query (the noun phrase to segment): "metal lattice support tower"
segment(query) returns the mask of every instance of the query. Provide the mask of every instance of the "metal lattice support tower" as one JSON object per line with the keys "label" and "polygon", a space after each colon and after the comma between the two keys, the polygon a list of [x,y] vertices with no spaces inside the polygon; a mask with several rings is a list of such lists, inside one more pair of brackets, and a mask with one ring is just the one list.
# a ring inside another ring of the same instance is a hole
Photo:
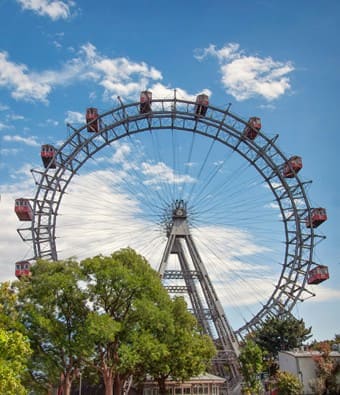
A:
{"label": "metal lattice support tower", "polygon": [[[172,220],[168,227],[167,235],[168,239],[159,269],[160,274],[166,287],[170,293],[184,293],[188,295],[194,313],[204,332],[214,340],[218,353],[216,357],[213,361],[214,373],[227,378],[231,388],[240,382],[240,376],[237,358],[239,354],[238,342],[234,333],[225,315],[224,310],[219,300],[208,275],[207,271],[196,247],[188,226],[186,206],[183,201],[176,201],[173,208],[172,216]],[[169,260],[171,254],[176,255],[178,259],[180,270],[166,270]],[[179,285],[180,279],[185,285]],[[171,286],[171,282],[175,284]]]}

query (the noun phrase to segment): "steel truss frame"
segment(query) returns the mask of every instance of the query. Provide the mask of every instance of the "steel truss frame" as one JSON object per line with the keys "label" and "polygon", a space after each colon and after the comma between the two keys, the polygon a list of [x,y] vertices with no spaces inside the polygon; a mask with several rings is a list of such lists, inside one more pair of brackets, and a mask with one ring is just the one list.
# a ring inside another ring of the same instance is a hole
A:
{"label": "steel truss frame", "polygon": [[285,240],[285,252],[280,276],[269,299],[252,319],[236,330],[236,335],[240,337],[259,326],[267,316],[275,316],[292,310],[297,301],[301,301],[314,295],[307,288],[307,272],[317,264],[313,259],[314,246],[325,237],[315,233],[314,228],[305,228],[305,218],[311,214],[311,208],[305,189],[308,183],[301,181],[298,176],[288,179],[283,177],[282,168],[288,159],[276,145],[277,135],[269,138],[261,131],[255,140],[249,140],[242,133],[248,122],[229,111],[229,107],[224,110],[209,105],[205,117],[197,116],[195,112],[195,102],[180,100],[175,98],[171,99],[152,100],[153,112],[140,115],[138,102],[125,105],[119,98],[119,106],[99,116],[100,128],[99,133],[88,133],[86,124],[77,129],[71,126],[73,133],[56,151],[56,169],[31,170],[37,187],[34,198],[32,198],[33,218],[30,226],[18,229],[21,238],[25,241],[32,243],[34,254],[29,260],[33,261],[39,259],[57,260],[57,218],[63,195],[72,179],[86,162],[104,147],[122,138],[144,132],[154,132],[169,129],[194,133],[213,139],[235,151],[253,166],[267,184],[276,200],[280,210],[283,224]]}
{"label": "steel truss frame", "polygon": [[[227,378],[228,387],[232,389],[240,383],[241,376],[238,361],[239,351],[238,342],[234,333],[228,321],[220,301],[209,278],[208,273],[196,247],[193,239],[190,233],[186,213],[186,206],[184,202],[179,201],[173,211],[171,229],[169,230],[168,239],[160,265],[159,272],[163,280],[166,287],[170,293],[181,293],[188,294],[190,299],[193,312],[204,332],[210,336],[215,342],[217,353],[216,357],[212,361],[215,374]],[[167,270],[168,262],[171,254],[175,254],[180,264],[181,270]],[[179,285],[167,285],[167,280],[181,280],[185,281],[185,286]],[[183,248],[187,247],[187,253]]]}

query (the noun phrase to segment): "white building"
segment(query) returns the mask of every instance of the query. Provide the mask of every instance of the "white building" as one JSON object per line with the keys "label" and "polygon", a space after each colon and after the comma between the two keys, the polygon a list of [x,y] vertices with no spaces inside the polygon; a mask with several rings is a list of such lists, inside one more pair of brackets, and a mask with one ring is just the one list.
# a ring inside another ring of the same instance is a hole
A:
{"label": "white building", "polygon": [[[315,351],[308,351],[298,349],[291,351],[283,351],[279,352],[279,370],[289,372],[297,376],[303,385],[303,394],[308,395],[313,393],[310,384],[316,377],[316,365],[315,358],[319,357],[321,352]],[[330,354],[331,358],[340,361],[340,352],[332,351]]]}
{"label": "white building", "polygon": [[[207,373],[191,378],[190,380],[182,382],[178,382],[170,379],[166,380],[166,389],[167,395],[220,395],[222,391],[222,387],[225,382],[225,378],[220,377]],[[144,386],[143,395],[160,395],[157,382],[147,381]]]}

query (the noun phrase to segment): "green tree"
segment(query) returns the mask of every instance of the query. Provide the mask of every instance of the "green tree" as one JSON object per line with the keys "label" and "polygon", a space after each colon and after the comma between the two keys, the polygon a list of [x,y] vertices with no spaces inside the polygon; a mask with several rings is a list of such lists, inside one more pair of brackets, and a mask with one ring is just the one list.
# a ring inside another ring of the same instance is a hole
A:
{"label": "green tree", "polygon": [[[102,375],[106,390],[106,395],[112,395],[114,386],[114,393],[120,394],[122,383],[136,370],[136,366],[141,366],[140,343],[147,340],[148,328],[153,329],[158,326],[160,332],[164,330],[168,322],[166,311],[167,312],[170,299],[159,278],[157,272],[152,269],[146,260],[131,249],[127,248],[116,252],[109,256],[99,256],[81,261],[82,268],[87,280],[87,295],[92,311],[88,316],[83,335],[87,342],[89,349],[94,348],[87,355],[87,363],[97,370]],[[153,337],[149,335],[149,340]],[[150,347],[155,347],[153,343]]]}
{"label": "green tree", "polygon": [[166,394],[165,381],[170,377],[175,380],[186,380],[207,370],[211,363],[211,360],[216,353],[216,349],[210,337],[202,334],[198,325],[196,318],[187,310],[187,306],[183,298],[176,298],[171,302],[170,319],[170,325],[167,325],[162,332],[157,334],[157,346],[148,353],[141,355],[147,356],[142,362],[150,376],[158,382],[160,394]]}
{"label": "green tree", "polygon": [[330,351],[331,353],[331,347],[329,341],[325,341],[317,344],[312,347],[321,353],[313,357],[316,365],[316,372],[317,378],[311,382],[311,386],[316,394],[321,395],[325,394],[336,395],[340,393],[340,385],[339,381],[340,369],[340,363],[335,360],[331,358]]}
{"label": "green tree", "polygon": [[0,394],[15,395],[27,394],[22,382],[27,370],[27,364],[31,351],[28,340],[24,336],[19,330],[22,328],[18,319],[17,299],[16,295],[11,287],[9,282],[0,283]]}
{"label": "green tree", "polygon": [[260,347],[252,340],[247,340],[245,344],[242,346],[239,358],[242,373],[245,384],[245,390],[249,391],[253,394],[258,394],[261,392],[262,386],[260,378],[260,373],[263,372],[264,367],[263,360],[263,353]]}
{"label": "green tree", "polygon": [[302,393],[303,388],[302,384],[296,376],[289,372],[278,372],[277,377],[277,382],[278,394],[281,395],[298,395]]}
{"label": "green tree", "polygon": [[22,384],[22,377],[27,368],[27,361],[31,352],[28,341],[23,334],[17,331],[11,332],[0,328],[0,393],[8,395],[25,395],[27,392]]}
{"label": "green tree", "polygon": [[23,329],[19,319],[17,294],[9,282],[5,282],[0,284],[0,323],[1,327],[7,330],[19,330]]}
{"label": "green tree", "polygon": [[311,337],[311,328],[306,328],[303,319],[298,320],[291,315],[283,317],[268,317],[262,326],[253,333],[253,337],[256,341],[257,344],[271,356],[274,357],[282,350],[289,350],[300,346]]}
{"label": "green tree", "polygon": [[134,380],[143,383],[148,373],[158,381],[163,392],[165,379],[170,375],[174,378],[184,379],[201,372],[205,369],[215,351],[212,341],[200,333],[195,317],[187,311],[186,304],[182,298],[172,301],[162,284],[158,273],[152,269],[146,260],[131,249],[127,248],[113,253],[110,257],[100,256],[84,260],[81,264],[87,280],[87,291],[92,310],[88,317],[83,336],[94,349],[88,354],[87,363],[99,371],[103,378],[107,395],[117,394],[121,393],[122,383],[132,375]]}
{"label": "green tree", "polygon": [[33,379],[28,385],[36,394],[48,391],[62,382],[63,394],[69,395],[73,381],[81,370],[86,381],[91,380],[94,371],[98,372],[104,381],[106,395],[121,394],[123,381],[132,376],[142,383],[149,371],[163,386],[165,378],[171,374],[174,378],[184,379],[203,371],[209,362],[215,351],[212,341],[200,333],[196,320],[187,310],[184,299],[171,300],[159,277],[158,273],[152,269],[145,259],[129,248],[118,251],[107,257],[102,256],[86,259],[80,263],[71,259],[59,262],[38,261],[33,267],[30,278],[17,283],[20,305],[18,310],[34,351],[30,361],[30,372]]}
{"label": "green tree", "polygon": [[79,370],[84,347],[81,341],[80,333],[83,329],[85,322],[87,309],[85,296],[80,286],[81,274],[78,263],[72,260],[58,262],[42,261],[37,262],[32,268],[32,275],[28,281],[21,281],[17,283],[21,305],[21,320],[27,329],[27,333],[34,351],[30,363],[30,368],[32,380],[31,386],[37,384],[39,388],[63,385],[64,394],[69,395],[72,382],[75,378]]}

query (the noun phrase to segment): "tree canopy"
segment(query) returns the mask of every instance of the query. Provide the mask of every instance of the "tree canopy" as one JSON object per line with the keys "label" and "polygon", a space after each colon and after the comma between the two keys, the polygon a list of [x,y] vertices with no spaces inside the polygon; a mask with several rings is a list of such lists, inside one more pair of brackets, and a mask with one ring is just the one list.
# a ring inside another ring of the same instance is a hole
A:
{"label": "tree canopy", "polygon": [[115,384],[115,392],[119,393],[120,387],[123,381],[134,372],[135,367],[141,358],[139,351],[140,342],[147,330],[152,330],[154,334],[161,333],[169,322],[168,312],[170,300],[168,295],[161,283],[158,275],[150,266],[145,259],[131,249],[124,249],[114,253],[110,256],[99,256],[81,261],[81,267],[86,279],[86,295],[91,304],[91,308],[86,321],[86,337],[92,350],[85,362],[91,365],[100,372],[104,380],[108,395],[112,393],[112,385]]}
{"label": "tree canopy", "polygon": [[263,359],[263,353],[260,347],[252,340],[247,340],[241,348],[239,359],[241,365],[241,369],[243,377],[245,384],[244,390],[251,392],[253,394],[259,394],[262,388],[260,377],[260,375],[263,371],[264,366]]}
{"label": "tree canopy", "polygon": [[10,395],[23,395],[27,393],[22,382],[27,371],[27,364],[31,351],[28,340],[19,330],[21,326],[18,320],[18,313],[16,308],[17,304],[17,299],[16,295],[10,287],[10,283],[2,283],[0,286],[0,393]]}
{"label": "tree canopy", "polygon": [[[82,373],[82,379],[88,382],[95,373],[101,377],[105,385],[106,395],[121,392],[122,384],[133,375],[135,381],[142,383],[148,375],[164,385],[166,378],[185,379],[205,371],[215,351],[212,340],[202,334],[195,318],[188,310],[184,299],[180,298],[171,299],[162,284],[158,273],[152,269],[146,260],[129,247],[107,256],[98,256],[78,262],[74,259],[56,262],[40,261],[33,265],[31,276],[16,283],[19,301],[14,310],[18,312],[24,333],[29,338],[33,351],[28,367],[31,373],[29,387],[34,388],[37,394],[55,387],[63,386],[63,394],[69,395],[73,381]],[[7,309],[11,309],[11,304],[7,302]]]}
{"label": "tree canopy", "polygon": [[316,346],[315,344],[313,348],[320,352],[318,355],[314,355],[313,357],[316,367],[316,379],[314,379],[310,385],[314,389],[315,393],[322,394],[336,395],[340,393],[340,384],[339,380],[340,374],[340,362],[335,359],[336,358],[331,358],[331,344],[327,341],[319,342]]}
{"label": "tree canopy", "polygon": [[210,364],[213,357],[216,353],[215,347],[210,337],[202,334],[195,317],[187,311],[187,306],[183,298],[175,298],[170,305],[170,324],[165,327],[163,331],[159,333],[156,339],[158,345],[155,353],[149,353],[149,356],[142,361],[146,369],[145,372],[149,374],[154,380],[158,382],[161,395],[165,393],[165,380],[170,377],[175,380],[186,380],[205,371]]}
{"label": "tree canopy", "polygon": [[252,337],[262,349],[272,356],[276,356],[280,350],[290,350],[294,348],[299,347],[312,336],[311,332],[311,328],[306,328],[303,319],[297,319],[291,315],[288,316],[280,317],[271,317],[266,319],[266,320],[260,328],[253,332]]}
{"label": "tree canopy", "polygon": [[80,335],[84,327],[87,312],[85,295],[80,287],[81,274],[78,263],[72,259],[58,262],[39,261],[32,268],[32,275],[28,281],[18,281],[19,295],[21,305],[21,320],[26,329],[26,333],[30,340],[34,352],[30,361],[31,375],[33,381],[43,387],[57,386],[62,385],[66,395],[70,392],[71,384],[79,371],[80,363],[84,350]]}

